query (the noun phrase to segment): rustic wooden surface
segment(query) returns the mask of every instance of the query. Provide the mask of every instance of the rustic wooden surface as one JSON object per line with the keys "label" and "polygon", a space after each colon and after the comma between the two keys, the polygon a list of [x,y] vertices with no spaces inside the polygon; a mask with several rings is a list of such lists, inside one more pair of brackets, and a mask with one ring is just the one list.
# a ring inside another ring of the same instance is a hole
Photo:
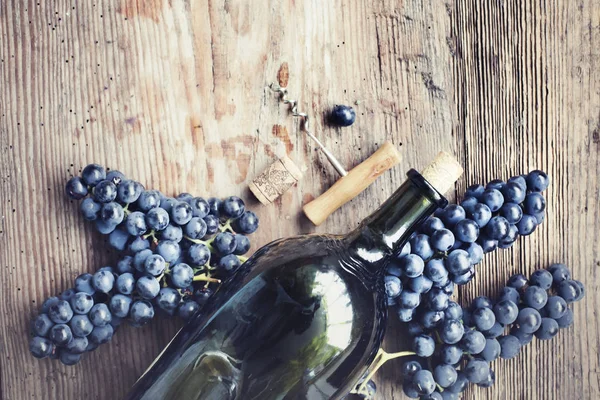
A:
{"label": "rustic wooden surface", "polygon": [[[173,194],[181,191],[218,196],[241,194],[260,215],[263,226],[253,239],[256,246],[282,236],[315,230],[300,214],[301,205],[328,188],[337,177],[333,169],[306,139],[266,85],[289,74],[289,90],[313,116],[313,130],[347,167],[367,158],[384,140],[392,140],[404,154],[404,161],[318,228],[318,232],[345,232],[356,224],[398,187],[409,167],[421,168],[441,149],[456,153],[467,171],[456,187],[459,194],[469,184],[540,168],[551,173],[547,220],[539,230],[512,248],[486,257],[474,282],[458,291],[462,302],[478,294],[494,295],[509,275],[564,261],[587,286],[587,298],[575,306],[575,326],[549,342],[534,341],[516,360],[495,362],[496,384],[492,389],[469,389],[465,399],[600,399],[598,314],[600,251],[600,8],[599,0],[483,1],[271,1],[267,2],[155,0],[53,1],[4,0],[0,2],[0,275],[0,398],[5,399],[120,399],[175,332],[179,323],[164,320],[142,329],[122,328],[111,343],[70,369],[50,360],[36,361],[27,352],[28,321],[46,297],[68,288],[74,277],[117,259],[62,193],[64,181],[88,163],[99,162],[118,169],[150,186]],[[303,181],[271,206],[262,207],[248,194],[247,183],[277,157],[285,153],[307,169]],[[357,123],[348,129],[336,129],[322,124],[325,111],[336,103],[353,103],[359,99]],[[379,374],[379,399],[403,399],[398,377],[400,361],[394,361]],[[392,352],[403,346],[390,329],[385,347]]]}

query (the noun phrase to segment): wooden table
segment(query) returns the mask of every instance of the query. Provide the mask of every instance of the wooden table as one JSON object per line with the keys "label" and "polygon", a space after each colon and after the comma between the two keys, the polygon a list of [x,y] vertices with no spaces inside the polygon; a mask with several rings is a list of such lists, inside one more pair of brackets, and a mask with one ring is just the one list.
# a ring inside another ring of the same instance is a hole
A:
{"label": "wooden table", "polygon": [[[495,362],[496,384],[492,389],[469,389],[465,399],[600,399],[598,310],[600,303],[598,270],[600,266],[600,1],[521,1],[268,1],[43,1],[7,0],[0,2],[0,261],[2,283],[0,309],[0,399],[117,399],[123,395],[178,329],[180,323],[163,319],[141,329],[123,327],[112,341],[70,369],[50,360],[37,361],[27,353],[28,323],[45,298],[68,288],[77,274],[94,270],[117,259],[104,240],[78,213],[77,204],[64,196],[64,182],[89,162],[98,162],[120,170],[149,186],[173,194],[183,191],[209,196],[241,195],[260,216],[262,227],[253,237],[254,248],[276,238],[304,232],[346,232],[392,193],[410,167],[423,168],[440,149],[455,153],[466,169],[451,200],[470,184],[543,168],[552,176],[546,222],[531,236],[521,240],[511,249],[487,255],[473,283],[460,288],[457,299],[464,302],[479,294],[495,295],[508,277],[515,272],[529,273],[552,262],[565,261],[587,286],[586,300],[575,305],[576,325],[549,342],[534,341],[515,360]],[[359,163],[387,139],[398,146],[404,157],[402,163],[316,229],[301,216],[301,205],[326,190],[337,178],[333,170],[266,85],[289,75],[289,90],[313,117],[314,131],[348,168]],[[264,208],[248,193],[247,183],[278,156],[286,153],[306,169],[305,178],[273,205]],[[336,103],[352,104],[359,101],[357,122],[350,128],[338,129],[324,125],[322,116]],[[379,399],[403,399],[398,377],[401,361],[393,361],[378,375]],[[402,347],[394,328],[388,331],[386,348],[392,352]]]}

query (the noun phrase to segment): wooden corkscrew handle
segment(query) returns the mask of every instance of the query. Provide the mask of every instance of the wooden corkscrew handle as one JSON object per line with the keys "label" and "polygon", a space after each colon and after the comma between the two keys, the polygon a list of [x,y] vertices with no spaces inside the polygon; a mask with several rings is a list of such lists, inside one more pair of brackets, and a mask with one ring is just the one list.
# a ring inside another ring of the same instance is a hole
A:
{"label": "wooden corkscrew handle", "polygon": [[395,146],[391,142],[386,142],[379,149],[363,162],[352,169],[347,175],[342,177],[324,193],[312,201],[303,206],[303,210],[306,216],[316,225],[320,225],[330,215],[343,205],[355,197],[363,191],[377,179],[383,173],[399,163],[401,160],[401,155]]}

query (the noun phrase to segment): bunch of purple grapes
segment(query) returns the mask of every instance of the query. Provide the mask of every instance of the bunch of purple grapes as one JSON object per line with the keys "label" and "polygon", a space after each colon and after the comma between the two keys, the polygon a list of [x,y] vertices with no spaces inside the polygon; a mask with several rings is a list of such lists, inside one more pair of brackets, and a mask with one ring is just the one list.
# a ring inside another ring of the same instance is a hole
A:
{"label": "bunch of purple grapes", "polygon": [[73,365],[79,361],[83,353],[111,340],[114,331],[125,319],[133,326],[145,325],[154,317],[156,310],[185,319],[191,318],[213,293],[219,282],[233,274],[246,259],[243,255],[250,249],[250,242],[247,236],[257,230],[259,222],[257,216],[251,211],[246,210],[243,200],[233,196],[225,199],[195,197],[186,193],[170,198],[155,190],[147,190],[138,182],[128,179],[118,171],[106,172],[102,165],[92,164],[84,168],[81,176],[70,179],[66,186],[66,192],[71,199],[81,200],[80,209],[84,218],[94,222],[98,232],[109,236],[109,244],[125,254],[114,268],[109,266],[101,268],[94,274],[83,274],[77,277],[72,288],[55,297],[47,299],[32,324],[33,338],[30,343],[31,354],[39,358],[50,357],[60,359],[65,365]]}
{"label": "bunch of purple grapes", "polygon": [[462,285],[471,281],[475,274],[475,265],[481,262],[484,254],[499,248],[510,248],[519,236],[531,234],[544,219],[546,202],[542,194],[549,184],[548,176],[543,171],[535,170],[526,175],[513,176],[506,182],[494,180],[485,185],[473,185],[468,188],[460,205],[452,204],[438,211],[424,222],[388,266],[385,282],[388,304],[395,307],[401,321],[409,322],[417,315],[428,318],[446,307],[450,296],[454,293],[455,285]]}
{"label": "bunch of purple grapes", "polygon": [[408,324],[408,331],[411,336],[415,359],[405,362],[402,368],[404,381],[403,386],[404,392],[409,398],[434,399],[457,399],[470,383],[483,387],[491,387],[496,378],[489,364],[498,358],[510,359],[516,357],[523,346],[531,342],[534,336],[541,340],[549,340],[557,334],[560,328],[566,328],[573,324],[573,313],[568,304],[581,300],[585,295],[584,285],[579,281],[571,279],[571,273],[564,264],[554,264],[547,268],[535,271],[528,279],[522,274],[513,275],[508,281],[496,303],[484,296],[475,298],[467,309],[452,301],[434,318],[424,318],[419,322],[413,321]]}

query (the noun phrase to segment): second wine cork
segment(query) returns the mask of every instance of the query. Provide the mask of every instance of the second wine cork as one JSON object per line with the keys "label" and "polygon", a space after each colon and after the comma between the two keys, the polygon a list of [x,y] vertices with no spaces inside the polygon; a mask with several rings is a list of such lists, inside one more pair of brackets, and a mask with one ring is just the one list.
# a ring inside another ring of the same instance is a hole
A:
{"label": "second wine cork", "polygon": [[270,204],[279,197],[302,178],[303,174],[299,167],[287,156],[283,156],[274,162],[249,183],[249,188],[258,200],[264,205]]}

